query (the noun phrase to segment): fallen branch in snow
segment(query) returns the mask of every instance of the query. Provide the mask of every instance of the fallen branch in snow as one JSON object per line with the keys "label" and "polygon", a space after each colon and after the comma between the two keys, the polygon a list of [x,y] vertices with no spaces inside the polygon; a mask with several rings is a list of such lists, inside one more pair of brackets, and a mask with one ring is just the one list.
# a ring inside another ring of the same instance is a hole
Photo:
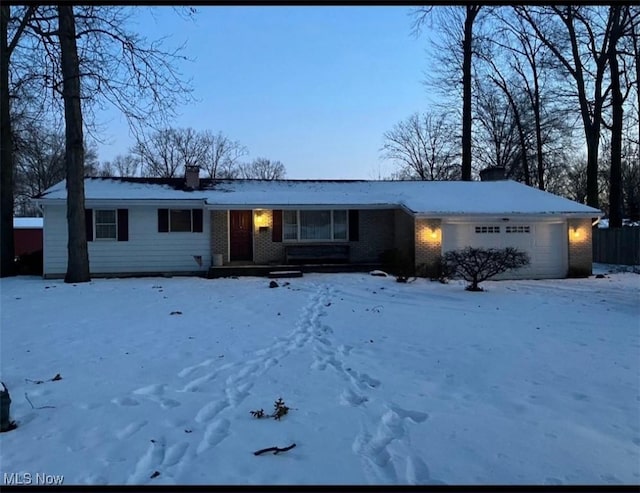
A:
{"label": "fallen branch in snow", "polygon": [[55,408],[55,406],[45,406],[35,407],[31,401],[28,397],[27,393],[25,393],[25,398],[29,403],[30,404],[32,409],[36,409],[36,410],[40,409]]}
{"label": "fallen branch in snow", "polygon": [[48,382],[58,381],[62,379],[61,375],[58,372],[53,378],[46,380],[36,380],[26,379],[24,380],[28,383],[41,384],[43,383]]}
{"label": "fallen branch in snow", "polygon": [[293,444],[287,447],[282,448],[276,447],[271,447],[259,450],[253,453],[257,456],[267,452],[273,452],[274,456],[281,452],[285,452],[290,450],[295,447],[297,446],[294,442]]}

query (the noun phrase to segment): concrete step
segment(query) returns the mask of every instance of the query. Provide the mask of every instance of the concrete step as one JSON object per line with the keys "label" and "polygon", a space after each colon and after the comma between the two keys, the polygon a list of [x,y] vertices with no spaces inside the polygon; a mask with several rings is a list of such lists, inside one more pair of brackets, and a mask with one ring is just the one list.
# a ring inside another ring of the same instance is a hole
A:
{"label": "concrete step", "polygon": [[276,279],[277,278],[295,278],[302,277],[303,275],[302,271],[296,270],[289,270],[287,271],[273,271],[268,273],[268,278]]}

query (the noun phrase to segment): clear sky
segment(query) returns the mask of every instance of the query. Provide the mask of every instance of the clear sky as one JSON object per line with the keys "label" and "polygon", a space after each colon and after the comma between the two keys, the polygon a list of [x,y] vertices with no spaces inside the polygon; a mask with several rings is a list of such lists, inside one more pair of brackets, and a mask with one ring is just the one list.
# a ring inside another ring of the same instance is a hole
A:
{"label": "clear sky", "polygon": [[[180,69],[186,77],[192,78],[196,103],[181,108],[173,126],[218,131],[248,147],[247,160],[263,157],[284,162],[288,178],[352,178],[369,179],[388,174],[393,168],[379,157],[384,132],[413,112],[426,110],[432,101],[423,83],[428,68],[426,35],[417,38],[411,34],[411,7],[368,6],[252,7],[200,6],[195,21],[182,19],[171,7],[154,8],[152,17],[147,8],[141,7],[134,29],[152,40],[169,35],[168,46],[186,45],[185,54],[194,61],[183,64]],[[125,152],[133,142],[125,121],[114,112],[97,115],[106,126],[103,136],[107,143],[99,146],[99,159],[103,161]]]}

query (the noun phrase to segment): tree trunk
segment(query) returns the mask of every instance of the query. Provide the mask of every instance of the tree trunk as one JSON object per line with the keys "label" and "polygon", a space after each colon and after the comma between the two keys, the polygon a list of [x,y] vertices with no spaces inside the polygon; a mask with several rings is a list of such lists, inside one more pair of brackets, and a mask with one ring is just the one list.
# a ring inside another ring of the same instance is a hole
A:
{"label": "tree trunk", "polygon": [[13,194],[13,159],[10,108],[9,75],[8,24],[10,14],[10,6],[4,3],[0,8],[0,152],[0,273],[0,277],[15,275],[13,220],[14,199]]}
{"label": "tree trunk", "polygon": [[[640,32],[638,32],[638,22],[637,19],[630,23],[631,33],[630,31],[633,47],[633,51],[635,62],[635,74],[636,84],[640,84],[640,49],[639,44]],[[636,86],[637,111],[637,115],[635,115],[637,119],[638,141],[638,148],[640,151],[640,88]]]}
{"label": "tree trunk", "polygon": [[538,188],[541,190],[545,190],[544,176],[544,160],[542,144],[541,111],[539,82],[538,77],[537,67],[534,59],[531,64],[533,72],[534,91],[533,98],[533,107],[535,123],[536,142],[537,164],[537,174]]}
{"label": "tree trunk", "polygon": [[65,154],[67,198],[68,246],[68,262],[65,282],[71,283],[86,282],[90,280],[89,264],[85,224],[84,199],[84,165],[83,124],[81,106],[81,99],[79,65],[77,50],[74,13],[72,5],[58,5],[59,35],[61,51],[61,65],[63,80],[63,93],[65,120]]}
{"label": "tree trunk", "polygon": [[621,27],[620,16],[622,6],[611,6],[612,26],[611,36],[607,54],[611,77],[612,111],[611,148],[610,180],[609,187],[609,227],[616,228],[622,227],[623,202],[622,191],[622,163],[623,101],[620,84],[617,43],[621,35]]}
{"label": "tree trunk", "polygon": [[461,172],[463,181],[471,181],[471,174],[472,168],[471,164],[472,156],[471,150],[472,138],[472,101],[471,97],[472,75],[473,33],[473,23],[481,6],[473,5],[466,5],[466,15],[464,27],[463,52],[463,110],[462,133],[462,167]]}

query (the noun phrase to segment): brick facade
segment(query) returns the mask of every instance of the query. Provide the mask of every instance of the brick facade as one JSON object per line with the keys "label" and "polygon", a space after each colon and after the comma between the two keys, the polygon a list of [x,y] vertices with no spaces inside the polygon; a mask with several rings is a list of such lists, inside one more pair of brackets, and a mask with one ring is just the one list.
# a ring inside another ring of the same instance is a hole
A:
{"label": "brick facade", "polygon": [[590,218],[584,219],[568,219],[567,223],[568,227],[568,277],[587,277],[592,274],[592,227]]}
{"label": "brick facade", "polygon": [[356,262],[380,262],[380,254],[386,250],[394,248],[394,209],[386,209],[384,210],[359,210],[359,242],[349,241],[351,261]]}
{"label": "brick facade", "polygon": [[223,254],[223,261],[225,264],[229,262],[228,235],[228,215],[227,211],[211,211],[210,218],[211,216],[211,254]]}
{"label": "brick facade", "polygon": [[260,224],[267,227],[267,230],[260,231],[258,226],[254,226],[254,247],[253,251],[254,261],[257,264],[283,264],[285,259],[285,251],[283,242],[272,242],[273,215],[271,210],[261,210]]}
{"label": "brick facade", "polygon": [[435,277],[439,275],[439,259],[442,252],[442,232],[440,219],[415,219],[414,239],[415,247],[415,262],[416,268],[419,274],[431,277]]}

